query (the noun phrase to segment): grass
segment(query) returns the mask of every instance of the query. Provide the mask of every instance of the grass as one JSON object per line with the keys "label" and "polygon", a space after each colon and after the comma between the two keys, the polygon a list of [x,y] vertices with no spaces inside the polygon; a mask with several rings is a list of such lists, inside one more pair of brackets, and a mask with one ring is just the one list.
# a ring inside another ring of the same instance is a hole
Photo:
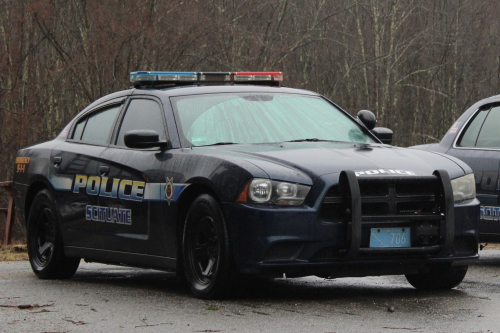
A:
{"label": "grass", "polygon": [[211,305],[210,305],[205,309],[211,311],[215,311],[219,310],[218,307]]}
{"label": "grass", "polygon": [[28,257],[27,248],[26,244],[16,244],[12,245],[1,245],[0,248],[0,262],[5,261],[11,261],[28,260]]}

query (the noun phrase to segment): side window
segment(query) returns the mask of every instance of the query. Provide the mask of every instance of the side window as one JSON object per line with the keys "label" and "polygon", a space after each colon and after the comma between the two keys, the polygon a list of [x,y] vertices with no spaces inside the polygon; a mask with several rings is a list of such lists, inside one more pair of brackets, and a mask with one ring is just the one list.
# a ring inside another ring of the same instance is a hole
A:
{"label": "side window", "polygon": [[493,107],[490,111],[481,129],[477,140],[476,147],[483,147],[496,148],[500,147],[500,133],[498,129],[500,122],[500,107]]}
{"label": "side window", "polygon": [[86,124],[88,118],[86,118],[84,119],[79,121],[75,128],[72,139],[77,140],[81,140],[82,134]]}
{"label": "side window", "polygon": [[489,110],[483,110],[478,112],[474,118],[467,127],[458,144],[459,147],[475,147],[479,132],[487,115],[488,115]]}
{"label": "side window", "polygon": [[122,105],[116,105],[98,112],[94,113],[78,122],[75,128],[72,139],[85,142],[100,144],[107,144],[109,136],[117,115]]}
{"label": "side window", "polygon": [[124,135],[131,130],[155,130],[159,135],[160,140],[164,140],[166,138],[163,118],[164,118],[160,107],[157,102],[147,99],[133,99],[130,103],[122,122],[116,144],[120,146],[125,146],[124,141]]}

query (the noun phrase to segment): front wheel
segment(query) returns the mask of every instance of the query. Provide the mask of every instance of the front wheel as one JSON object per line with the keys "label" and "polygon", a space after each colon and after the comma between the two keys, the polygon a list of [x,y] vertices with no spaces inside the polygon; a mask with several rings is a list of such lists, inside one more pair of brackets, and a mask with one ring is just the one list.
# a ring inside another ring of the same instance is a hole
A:
{"label": "front wheel", "polygon": [[422,290],[445,290],[453,288],[457,286],[461,283],[465,276],[467,272],[467,266],[466,266],[455,269],[448,268],[444,269],[431,269],[428,273],[409,274],[405,275],[408,281],[411,285],[417,289]]}
{"label": "front wheel", "polygon": [[227,293],[231,287],[233,274],[231,262],[231,253],[227,229],[220,206],[214,198],[207,194],[202,194],[195,199],[188,212],[185,222],[183,236],[183,257],[184,269],[187,282],[191,290],[196,297],[207,299],[211,299],[220,297]]}
{"label": "front wheel", "polygon": [[46,279],[52,279],[56,278],[61,279],[69,278],[73,276],[78,268],[80,262],[80,258],[71,258],[65,256],[63,242],[58,223],[57,213],[52,195],[48,190],[41,190],[35,197],[31,206],[27,222],[27,241],[29,260],[33,271],[39,278]]}

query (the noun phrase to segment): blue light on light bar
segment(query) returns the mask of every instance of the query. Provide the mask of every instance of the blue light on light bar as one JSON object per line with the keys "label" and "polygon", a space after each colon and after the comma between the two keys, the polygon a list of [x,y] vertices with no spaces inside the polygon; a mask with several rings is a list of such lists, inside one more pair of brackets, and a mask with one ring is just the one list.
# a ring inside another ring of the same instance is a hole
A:
{"label": "blue light on light bar", "polygon": [[130,81],[134,83],[135,82],[139,82],[150,81],[148,82],[157,81],[171,82],[180,81],[198,81],[198,72],[173,72],[151,71],[139,71],[137,72],[130,72]]}

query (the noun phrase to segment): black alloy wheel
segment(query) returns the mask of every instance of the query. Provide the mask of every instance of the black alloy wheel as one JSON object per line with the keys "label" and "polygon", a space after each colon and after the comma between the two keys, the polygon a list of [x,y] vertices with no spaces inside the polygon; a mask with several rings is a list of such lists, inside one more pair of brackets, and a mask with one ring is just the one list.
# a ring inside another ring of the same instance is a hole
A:
{"label": "black alloy wheel", "polygon": [[191,242],[188,248],[189,254],[191,258],[192,269],[197,283],[201,285],[208,285],[213,277],[219,260],[219,241],[214,229],[213,220],[209,215],[200,220],[191,238]]}
{"label": "black alloy wheel", "polygon": [[187,282],[191,290],[196,297],[207,299],[217,298],[223,296],[231,287],[231,280],[232,274],[228,236],[226,227],[221,210],[216,200],[210,195],[204,194],[195,199],[188,212],[185,223],[183,237],[183,247],[184,269]]}
{"label": "black alloy wheel", "polygon": [[55,239],[55,227],[54,218],[51,211],[48,207],[44,207],[36,218],[34,225],[35,231],[34,236],[30,240],[33,251],[33,261],[40,267],[45,267],[49,262],[53,254]]}
{"label": "black alloy wheel", "polygon": [[27,222],[27,240],[29,260],[33,271],[39,278],[46,279],[50,279],[57,278],[62,279],[69,278],[75,274],[80,262],[80,258],[73,258],[64,256],[64,247],[62,238],[59,227],[57,213],[52,195],[48,190],[41,190],[35,197],[31,206]]}

